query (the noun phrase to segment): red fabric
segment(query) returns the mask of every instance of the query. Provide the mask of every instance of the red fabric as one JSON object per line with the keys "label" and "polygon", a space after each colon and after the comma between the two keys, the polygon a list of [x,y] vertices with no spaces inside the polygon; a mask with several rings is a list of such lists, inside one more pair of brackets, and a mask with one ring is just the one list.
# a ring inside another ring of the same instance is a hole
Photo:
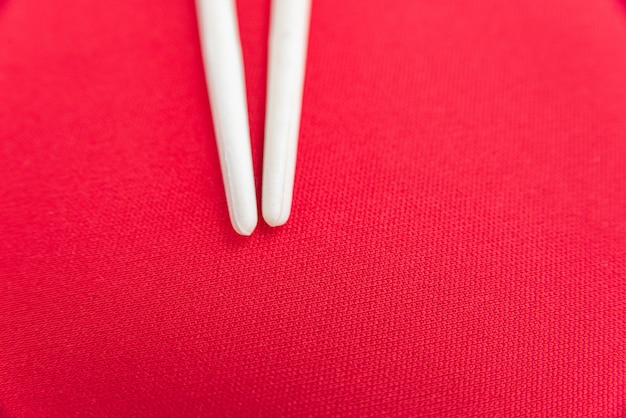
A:
{"label": "red fabric", "polygon": [[[293,212],[287,225],[275,230],[261,224],[250,238],[236,236],[229,223],[210,115],[192,1],[3,0],[0,11],[0,415],[11,417],[82,415],[109,416],[483,416],[624,417],[626,405],[626,8],[617,0],[446,0],[314,0]],[[252,143],[258,186],[261,170],[269,1],[243,0],[238,3],[247,77]]]}

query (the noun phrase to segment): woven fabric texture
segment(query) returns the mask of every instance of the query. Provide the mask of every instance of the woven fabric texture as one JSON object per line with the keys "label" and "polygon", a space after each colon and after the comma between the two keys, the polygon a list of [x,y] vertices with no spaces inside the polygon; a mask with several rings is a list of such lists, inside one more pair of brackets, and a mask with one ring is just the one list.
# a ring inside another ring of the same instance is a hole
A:
{"label": "woven fabric texture", "polygon": [[[0,416],[249,416],[626,417],[626,4],[619,0],[342,0],[314,0],[292,218],[275,230],[261,223],[251,238],[236,236],[229,223],[203,72],[193,1],[0,0]],[[260,194],[269,12],[269,0],[238,0],[247,83],[249,114],[257,187]]]}

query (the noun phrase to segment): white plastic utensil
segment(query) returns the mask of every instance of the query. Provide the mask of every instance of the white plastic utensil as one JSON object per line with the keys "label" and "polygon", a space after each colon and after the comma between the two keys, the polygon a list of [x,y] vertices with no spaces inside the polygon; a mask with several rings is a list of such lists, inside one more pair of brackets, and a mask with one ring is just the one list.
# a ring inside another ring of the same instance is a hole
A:
{"label": "white plastic utensil", "polygon": [[311,0],[272,0],[269,48],[268,88],[265,128],[264,159],[262,193],[262,212],[264,220],[271,226],[283,225],[289,218],[291,211],[299,131],[311,5]]}
{"label": "white plastic utensil", "polygon": [[242,235],[250,235],[256,227],[258,220],[254,179],[251,154],[249,127],[242,55],[234,0],[197,0],[197,10],[201,43],[207,83],[223,179],[231,223],[235,230]]}
{"label": "white plastic utensil", "polygon": [[[251,153],[242,53],[236,16],[235,0],[197,0],[197,10],[203,56],[221,167],[231,222],[235,230],[242,235],[251,235],[258,221]],[[291,211],[303,89],[310,15],[311,0],[272,0],[270,29],[267,110],[265,130],[262,207],[263,217],[270,226],[280,226],[288,220]]]}

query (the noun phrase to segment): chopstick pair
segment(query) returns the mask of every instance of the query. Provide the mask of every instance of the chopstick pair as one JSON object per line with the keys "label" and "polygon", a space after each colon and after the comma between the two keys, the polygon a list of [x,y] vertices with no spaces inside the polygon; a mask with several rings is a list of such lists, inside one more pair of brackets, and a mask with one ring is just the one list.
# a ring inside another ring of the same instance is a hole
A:
{"label": "chopstick pair", "polygon": [[[251,235],[258,221],[255,187],[253,173],[243,62],[236,13],[235,0],[196,0],[197,11],[204,65],[223,179],[232,226],[240,235]],[[311,0],[272,0],[269,45],[267,102],[265,128],[262,188],[262,216],[271,227],[284,224],[289,217],[291,210],[301,107],[310,14]]]}

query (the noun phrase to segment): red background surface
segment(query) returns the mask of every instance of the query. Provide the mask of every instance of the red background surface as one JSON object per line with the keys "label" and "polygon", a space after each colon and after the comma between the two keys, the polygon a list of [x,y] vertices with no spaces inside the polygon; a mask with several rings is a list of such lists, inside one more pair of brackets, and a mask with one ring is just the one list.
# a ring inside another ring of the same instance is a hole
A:
{"label": "red background surface", "polygon": [[[192,1],[3,0],[0,11],[0,415],[12,417],[80,415],[325,416],[626,416],[626,8],[617,0],[445,0],[314,0],[293,213],[288,225],[274,230],[261,224],[250,239],[237,236],[230,227],[216,151]],[[253,153],[258,187],[261,173],[269,1],[238,1],[247,79]]]}

